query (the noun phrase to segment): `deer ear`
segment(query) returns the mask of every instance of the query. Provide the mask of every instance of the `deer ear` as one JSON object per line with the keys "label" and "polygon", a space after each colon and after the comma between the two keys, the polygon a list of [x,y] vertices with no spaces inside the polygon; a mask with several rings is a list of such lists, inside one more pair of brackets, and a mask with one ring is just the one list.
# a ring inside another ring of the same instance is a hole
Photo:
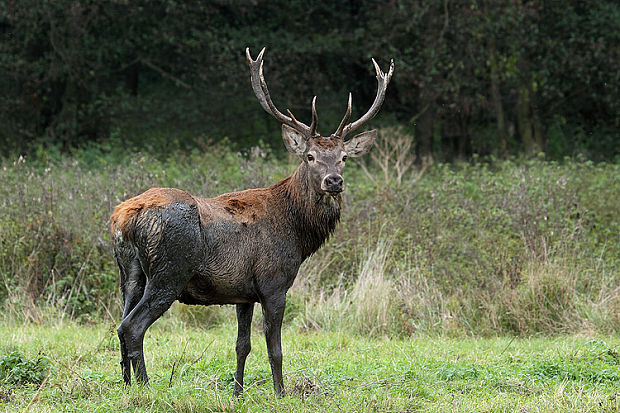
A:
{"label": "deer ear", "polygon": [[288,151],[295,154],[299,155],[303,155],[306,149],[306,144],[305,137],[300,133],[294,129],[285,124],[282,124],[282,135],[285,146]]}
{"label": "deer ear", "polygon": [[345,142],[345,150],[346,154],[350,157],[358,157],[363,155],[367,153],[371,148],[373,144],[377,137],[377,130],[369,130],[371,131],[366,131],[357,135],[351,139]]}

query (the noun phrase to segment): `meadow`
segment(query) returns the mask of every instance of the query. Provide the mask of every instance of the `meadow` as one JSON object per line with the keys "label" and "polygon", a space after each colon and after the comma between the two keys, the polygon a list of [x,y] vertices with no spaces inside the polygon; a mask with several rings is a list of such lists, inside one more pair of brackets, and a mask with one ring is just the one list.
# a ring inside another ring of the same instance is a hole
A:
{"label": "meadow", "polygon": [[[50,411],[249,412],[268,411],[383,412],[444,411],[473,412],[555,412],[559,411],[616,412],[620,407],[620,362],[618,337],[599,337],[571,336],[516,338],[455,338],[421,336],[393,339],[386,337],[371,338],[339,332],[300,332],[294,328],[284,328],[283,342],[286,397],[279,399],[274,396],[264,342],[258,328],[253,331],[253,348],[246,366],[246,392],[240,400],[232,396],[235,357],[234,353],[235,327],[229,324],[206,330],[198,327],[187,328],[173,316],[166,316],[147,332],[145,353],[151,376],[150,386],[124,389],[120,374],[118,342],[113,324],[82,325],[69,322],[39,325],[0,324],[0,334],[7,339],[1,345],[0,369],[7,365],[7,355],[13,354],[13,375],[4,376],[5,383],[0,388],[0,407],[7,411]],[[37,377],[28,376],[37,364],[43,366]]]}
{"label": "meadow", "polygon": [[171,186],[204,196],[273,184],[294,171],[298,161],[262,146],[243,151],[232,150],[226,141],[197,140],[191,149],[128,150],[118,138],[63,154],[48,148],[0,161],[0,333],[4,338],[0,345],[0,406],[7,411],[198,411],[617,411],[619,402],[620,260],[619,165],[569,158],[559,162],[539,157],[502,160],[487,158],[449,164],[412,163],[411,138],[399,129],[381,129],[379,142],[367,158],[346,166],[343,219],[327,244],[304,264],[289,294],[282,337],[287,398],[274,399],[259,314],[254,322],[253,349],[246,368],[248,391],[242,400],[232,398],[235,320],[233,307],[194,307],[177,304],[147,332],[144,355],[153,380],[149,389],[122,389],[116,332],[121,310],[118,276],[111,254],[108,217],[116,204],[153,186]]}

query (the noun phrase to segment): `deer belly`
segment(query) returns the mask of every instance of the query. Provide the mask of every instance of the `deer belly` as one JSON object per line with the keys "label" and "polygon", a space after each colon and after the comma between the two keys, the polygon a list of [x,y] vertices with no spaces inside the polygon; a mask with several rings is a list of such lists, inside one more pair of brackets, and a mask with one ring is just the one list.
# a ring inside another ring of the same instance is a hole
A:
{"label": "deer belly", "polygon": [[199,304],[203,305],[252,303],[258,301],[258,297],[255,292],[252,277],[240,272],[233,273],[229,272],[219,273],[218,272],[206,271],[205,273],[194,276],[188,283],[178,300],[183,303],[188,304]]}

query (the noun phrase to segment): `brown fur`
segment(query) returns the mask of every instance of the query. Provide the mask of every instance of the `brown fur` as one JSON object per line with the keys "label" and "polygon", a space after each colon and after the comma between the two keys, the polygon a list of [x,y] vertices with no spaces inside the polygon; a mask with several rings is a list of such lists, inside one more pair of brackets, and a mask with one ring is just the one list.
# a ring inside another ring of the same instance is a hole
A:
{"label": "brown fur", "polygon": [[253,205],[249,203],[248,203],[241,199],[231,199],[228,201],[228,205],[224,208],[230,213],[234,215],[243,213],[243,212],[247,207],[251,207]]}
{"label": "brown fur", "polygon": [[125,201],[116,207],[111,217],[111,229],[113,233],[120,230],[123,238],[127,238],[129,234],[136,217],[143,211],[154,208],[160,208],[168,206],[174,203],[184,203],[197,206],[199,211],[202,223],[205,224],[219,220],[239,222],[247,224],[255,222],[266,215],[270,207],[273,208],[274,204],[283,200],[273,192],[281,192],[283,186],[287,186],[291,177],[289,177],[268,188],[249,189],[243,191],[223,194],[214,198],[203,198],[194,196],[184,191],[173,188],[152,188],[139,195]]}
{"label": "brown fur", "polygon": [[197,198],[200,206],[205,209],[213,210],[222,208],[230,215],[226,219],[241,222],[255,221],[259,216],[262,217],[267,213],[267,200],[272,199],[271,188],[267,188],[251,189],[238,192],[224,194],[214,198]]}
{"label": "brown fur", "polygon": [[131,223],[134,217],[144,210],[161,207],[168,205],[175,202],[183,202],[192,205],[196,204],[193,196],[186,192],[175,188],[151,188],[143,193],[127,200],[115,207],[114,211],[111,217],[111,228],[113,232],[120,230],[123,236],[126,237]]}
{"label": "brown fur", "polygon": [[312,139],[317,146],[327,149],[333,148],[339,145],[343,146],[342,145],[342,140],[337,138],[327,137],[320,137]]}

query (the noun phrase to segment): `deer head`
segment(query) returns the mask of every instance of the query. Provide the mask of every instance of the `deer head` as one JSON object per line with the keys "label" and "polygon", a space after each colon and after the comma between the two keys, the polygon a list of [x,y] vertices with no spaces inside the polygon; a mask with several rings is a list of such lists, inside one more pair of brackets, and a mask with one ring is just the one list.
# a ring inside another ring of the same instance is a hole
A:
{"label": "deer head", "polygon": [[377,114],[384,100],[387,87],[394,70],[394,63],[392,59],[388,73],[383,73],[373,58],[372,61],[375,68],[378,85],[377,94],[373,103],[368,112],[354,122],[348,123],[351,115],[352,96],[349,92],[347,109],[343,118],[335,132],[328,136],[322,136],[317,130],[318,118],[316,110],[316,95],[312,101],[312,122],[309,126],[297,120],[290,110],[287,110],[288,116],[278,110],[271,99],[263,74],[263,56],[265,47],[261,51],[255,61],[251,58],[249,48],[246,48],[246,55],[251,72],[251,80],[253,89],[262,107],[269,113],[282,123],[282,135],[285,146],[289,152],[298,155],[307,166],[309,172],[310,184],[317,193],[324,194],[336,195],[342,192],[344,183],[342,172],[347,158],[360,156],[365,154],[369,151],[377,136],[377,130],[364,131],[349,140],[345,140],[346,135],[359,128]]}

